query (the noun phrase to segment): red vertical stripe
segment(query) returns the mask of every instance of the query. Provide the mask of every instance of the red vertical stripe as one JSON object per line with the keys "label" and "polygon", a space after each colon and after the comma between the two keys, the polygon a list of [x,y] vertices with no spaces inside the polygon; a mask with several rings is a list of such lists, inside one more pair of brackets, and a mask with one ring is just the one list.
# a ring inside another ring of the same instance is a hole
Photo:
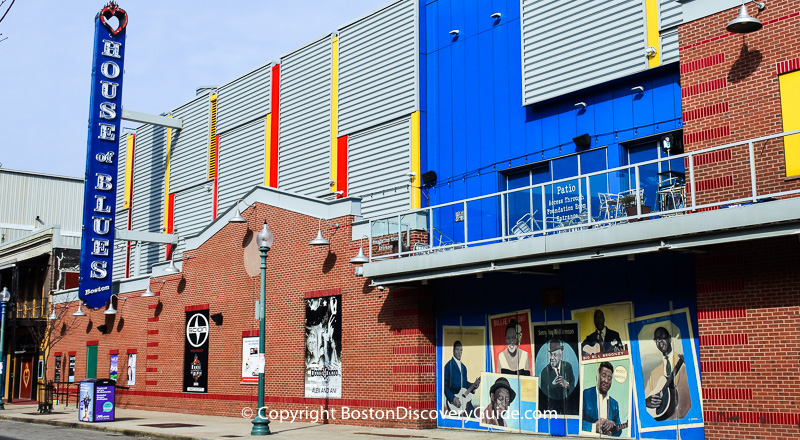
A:
{"label": "red vertical stripe", "polygon": [[[173,226],[175,203],[175,193],[170,193],[168,199],[169,205],[167,211],[167,228],[166,233],[170,234],[173,233]],[[172,258],[172,254],[173,248],[172,244],[168,244],[166,250],[167,258],[170,259]]]}
{"label": "red vertical stripe", "polygon": [[279,105],[280,65],[274,65],[272,69],[271,96],[272,103],[271,104],[271,126],[270,131],[271,135],[270,144],[270,162],[268,165],[270,168],[270,177],[269,186],[277,188],[278,178],[278,145],[279,123]]}
{"label": "red vertical stripe", "polygon": [[342,136],[337,139],[337,157],[338,161],[337,166],[337,186],[338,190],[343,191],[341,195],[336,198],[347,197],[347,175],[348,163],[347,146],[348,136]]}
{"label": "red vertical stripe", "polygon": [[217,219],[217,201],[219,173],[219,150],[220,146],[219,141],[219,135],[216,135],[215,141],[216,145],[215,152],[215,159],[216,167],[214,181],[213,204],[213,219]]}

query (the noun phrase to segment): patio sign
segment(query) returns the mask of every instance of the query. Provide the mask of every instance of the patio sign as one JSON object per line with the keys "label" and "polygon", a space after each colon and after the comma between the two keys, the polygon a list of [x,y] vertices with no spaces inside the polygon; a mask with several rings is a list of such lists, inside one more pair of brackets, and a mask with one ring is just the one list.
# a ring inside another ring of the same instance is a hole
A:
{"label": "patio sign", "polygon": [[116,206],[116,188],[118,145],[118,135],[120,131],[122,84],[124,68],[124,49],[127,21],[127,13],[112,1],[105,6],[95,18],[95,29],[89,123],[84,194],[83,225],[81,244],[79,296],[88,307],[95,309],[102,307],[111,297],[111,268],[113,260],[113,247],[115,234],[114,221]]}

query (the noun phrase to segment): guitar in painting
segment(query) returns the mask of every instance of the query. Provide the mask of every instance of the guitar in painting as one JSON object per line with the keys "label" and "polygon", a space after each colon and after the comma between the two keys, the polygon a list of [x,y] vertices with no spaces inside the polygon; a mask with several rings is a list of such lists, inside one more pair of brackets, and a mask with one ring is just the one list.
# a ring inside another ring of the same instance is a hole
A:
{"label": "guitar in painting", "polygon": [[656,398],[655,401],[659,403],[657,407],[651,408],[649,404],[646,411],[657,421],[662,421],[670,419],[675,414],[678,402],[677,397],[678,393],[675,387],[675,376],[683,366],[684,362],[684,356],[679,354],[679,359],[669,375],[661,377],[654,388],[655,392],[650,395],[647,399]]}
{"label": "guitar in painting", "polygon": [[[461,388],[454,396],[453,402],[446,401],[446,407],[449,415],[458,417],[467,412],[467,405],[472,399],[472,392],[480,385],[481,379],[479,376],[474,383],[468,388]],[[454,403],[458,398],[458,404]]]}

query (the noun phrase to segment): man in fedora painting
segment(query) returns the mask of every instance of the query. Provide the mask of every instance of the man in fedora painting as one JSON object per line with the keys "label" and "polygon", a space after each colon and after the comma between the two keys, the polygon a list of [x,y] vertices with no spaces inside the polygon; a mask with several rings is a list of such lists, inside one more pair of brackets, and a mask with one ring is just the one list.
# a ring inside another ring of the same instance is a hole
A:
{"label": "man in fedora painting", "polygon": [[490,389],[490,403],[483,411],[483,418],[482,420],[484,424],[499,426],[503,427],[507,426],[505,420],[510,404],[514,401],[516,394],[506,378],[500,377],[495,382]]}

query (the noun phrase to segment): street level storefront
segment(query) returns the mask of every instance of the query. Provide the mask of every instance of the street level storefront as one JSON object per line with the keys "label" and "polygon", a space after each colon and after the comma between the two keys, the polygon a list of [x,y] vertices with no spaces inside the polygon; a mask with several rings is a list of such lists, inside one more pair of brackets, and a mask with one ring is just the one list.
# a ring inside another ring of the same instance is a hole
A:
{"label": "street level storefront", "polygon": [[[49,373],[76,382],[89,377],[106,378],[117,374],[119,407],[243,417],[254,415],[257,390],[255,376],[258,369],[256,302],[259,295],[259,252],[254,239],[265,220],[276,238],[267,258],[266,305],[265,405],[271,410],[318,411],[299,415],[297,420],[420,428],[435,426],[435,414],[420,416],[422,410],[435,410],[434,337],[433,297],[419,289],[382,289],[371,287],[368,279],[357,277],[349,261],[358,251],[359,241],[352,241],[350,226],[361,205],[357,199],[348,198],[325,202],[264,187],[256,189],[238,205],[247,224],[228,223],[235,210],[225,213],[196,238],[188,240],[182,256],[175,259],[181,273],[164,274],[165,265],[153,269],[153,277],[134,277],[117,284],[118,294],[112,298],[116,316],[82,307],[87,316],[74,317],[78,303],[75,289],[57,294],[55,331],[66,335],[51,351]],[[308,244],[319,230],[330,246],[312,246]],[[157,297],[140,297],[148,287]]]}

